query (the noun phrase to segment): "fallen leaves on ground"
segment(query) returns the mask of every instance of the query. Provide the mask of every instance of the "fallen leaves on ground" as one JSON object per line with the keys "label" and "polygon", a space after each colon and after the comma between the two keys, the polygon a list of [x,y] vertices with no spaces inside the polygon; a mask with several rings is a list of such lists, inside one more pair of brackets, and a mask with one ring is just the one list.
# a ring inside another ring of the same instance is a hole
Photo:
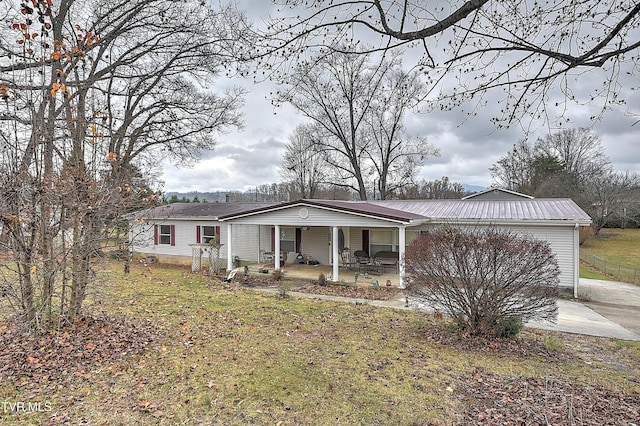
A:
{"label": "fallen leaves on ground", "polygon": [[132,355],[142,352],[149,343],[153,341],[158,332],[151,322],[140,320],[134,322],[121,318],[112,318],[104,316],[85,316],[78,319],[72,326],[57,330],[50,330],[38,335],[21,333],[18,328],[10,324],[0,330],[0,382],[13,381],[18,385],[27,384],[36,390],[39,383],[62,383],[69,375],[90,378],[97,365],[101,368],[126,362]]}
{"label": "fallen leaves on ground", "polygon": [[391,300],[398,296],[402,290],[394,287],[357,286],[353,285],[346,285],[328,284],[324,286],[311,282],[303,286],[295,288],[295,291],[317,294],[355,298],[360,298],[370,300]]}
{"label": "fallen leaves on ground", "polygon": [[568,353],[546,348],[543,342],[538,339],[528,338],[522,337],[529,334],[525,331],[521,332],[519,337],[513,338],[495,338],[479,336],[473,336],[466,334],[461,334],[456,331],[452,323],[441,322],[436,324],[424,327],[421,331],[424,337],[433,342],[446,346],[456,347],[460,350],[491,354],[502,358],[517,357],[529,358],[532,357],[539,357],[557,362],[569,361],[572,356]]}
{"label": "fallen leaves on ground", "polygon": [[533,425],[629,425],[640,420],[640,393],[624,393],[597,385],[587,385],[565,382],[549,378],[507,377],[499,375],[477,368],[473,373],[460,377],[455,385],[454,394],[466,410],[460,414],[460,423],[467,425],[512,425],[516,426]]}

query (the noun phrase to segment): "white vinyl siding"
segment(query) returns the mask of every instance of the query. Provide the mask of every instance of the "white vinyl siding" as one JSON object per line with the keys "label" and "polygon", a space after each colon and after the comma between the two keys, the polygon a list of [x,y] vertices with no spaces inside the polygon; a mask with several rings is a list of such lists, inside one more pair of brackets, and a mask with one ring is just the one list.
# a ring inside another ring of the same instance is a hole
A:
{"label": "white vinyl siding", "polygon": [[[574,242],[573,238],[574,226],[513,226],[503,225],[499,228],[504,228],[521,235],[526,235],[536,239],[548,242],[556,257],[561,272],[560,277],[560,287],[573,288],[575,279]],[[435,227],[440,225],[431,225]],[[575,250],[579,250],[577,246]]]}
{"label": "white vinyl siding", "polygon": [[314,227],[302,231],[301,250],[302,254],[308,254],[317,260],[322,264],[326,265],[331,263],[330,258],[330,236],[331,229],[326,227]]}
{"label": "white vinyl siding", "polygon": [[[515,230],[524,234],[528,234],[537,239],[545,241],[549,243],[556,256],[557,261],[561,271],[560,282],[560,287],[573,287],[575,278],[574,273],[576,265],[575,266],[573,231],[574,233],[574,227],[561,227],[532,226],[528,227],[511,227]],[[575,250],[579,250],[576,246]]]}

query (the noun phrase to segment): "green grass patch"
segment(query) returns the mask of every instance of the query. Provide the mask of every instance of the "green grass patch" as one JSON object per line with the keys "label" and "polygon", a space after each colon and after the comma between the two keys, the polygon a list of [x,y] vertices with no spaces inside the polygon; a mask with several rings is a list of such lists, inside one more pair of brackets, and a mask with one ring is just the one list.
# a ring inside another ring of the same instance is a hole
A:
{"label": "green grass patch", "polygon": [[[581,277],[614,280],[620,280],[628,282],[640,282],[640,229],[603,229],[597,237],[591,236],[587,237],[580,248],[581,252],[596,256],[600,259],[591,259],[582,257],[590,263],[587,268],[581,267]],[[606,274],[603,273],[606,268]]]}
{"label": "green grass patch", "polygon": [[617,348],[621,350],[625,351],[638,362],[640,363],[640,342],[615,339],[614,341]]}
{"label": "green grass patch", "polygon": [[581,262],[580,266],[579,273],[580,278],[594,279],[603,280],[612,280],[612,278],[603,274],[600,272],[594,269],[588,265]]}
{"label": "green grass patch", "polygon": [[603,229],[600,233],[598,237],[588,237],[582,245],[580,249],[614,263],[631,268],[640,268],[640,229]]}

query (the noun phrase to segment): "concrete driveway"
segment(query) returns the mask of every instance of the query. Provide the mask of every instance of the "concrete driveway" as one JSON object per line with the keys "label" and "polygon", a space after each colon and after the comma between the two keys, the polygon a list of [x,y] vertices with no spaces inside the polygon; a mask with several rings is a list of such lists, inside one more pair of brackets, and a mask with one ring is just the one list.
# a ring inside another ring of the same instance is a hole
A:
{"label": "concrete driveway", "polygon": [[526,325],[532,327],[581,334],[640,341],[640,286],[631,284],[610,281],[587,279],[580,279],[579,294],[584,301],[557,300],[559,310],[557,324],[531,322]]}
{"label": "concrete driveway", "polygon": [[[582,298],[589,301],[578,301],[562,299],[558,299],[558,318],[555,324],[544,322],[529,322],[525,326],[543,329],[572,333],[629,340],[640,341],[640,285],[600,280],[586,279],[581,279],[579,292]],[[325,296],[303,293],[291,292],[291,294],[300,297],[307,297],[340,301],[351,303],[357,302],[399,309],[408,309],[431,310],[428,306],[412,303],[410,308],[405,307],[405,298],[402,293],[395,300],[385,301],[368,301],[335,296]],[[270,291],[276,291],[275,287],[263,290]]]}
{"label": "concrete driveway", "polygon": [[617,282],[589,279],[580,279],[580,293],[587,301],[583,303],[596,312],[613,321],[625,328],[637,334],[640,334],[640,285]]}

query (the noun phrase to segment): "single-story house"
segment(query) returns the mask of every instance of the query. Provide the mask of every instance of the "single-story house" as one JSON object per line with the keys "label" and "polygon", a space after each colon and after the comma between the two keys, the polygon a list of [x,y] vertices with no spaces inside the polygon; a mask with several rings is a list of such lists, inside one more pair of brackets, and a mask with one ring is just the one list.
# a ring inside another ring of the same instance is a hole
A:
{"label": "single-story house", "polygon": [[[404,255],[406,246],[424,230],[445,224],[461,226],[499,226],[548,242],[556,255],[561,270],[560,285],[572,289],[577,298],[579,278],[579,228],[591,224],[591,218],[570,199],[536,199],[520,194],[491,189],[464,199],[430,200],[381,200],[369,201],[303,200],[280,203],[213,203],[164,205],[138,213],[132,220],[130,230],[132,251],[137,255],[152,256],[163,262],[191,262],[194,251],[213,240],[221,244],[220,257],[226,259],[227,269],[233,269],[235,259],[243,262],[271,262],[276,270],[281,267],[281,259],[289,261],[304,256],[332,266],[331,280],[340,281],[340,265],[344,260],[344,252],[363,252],[372,258],[378,253],[396,253],[399,286],[404,287]],[[272,253],[285,253],[274,257]]]}

